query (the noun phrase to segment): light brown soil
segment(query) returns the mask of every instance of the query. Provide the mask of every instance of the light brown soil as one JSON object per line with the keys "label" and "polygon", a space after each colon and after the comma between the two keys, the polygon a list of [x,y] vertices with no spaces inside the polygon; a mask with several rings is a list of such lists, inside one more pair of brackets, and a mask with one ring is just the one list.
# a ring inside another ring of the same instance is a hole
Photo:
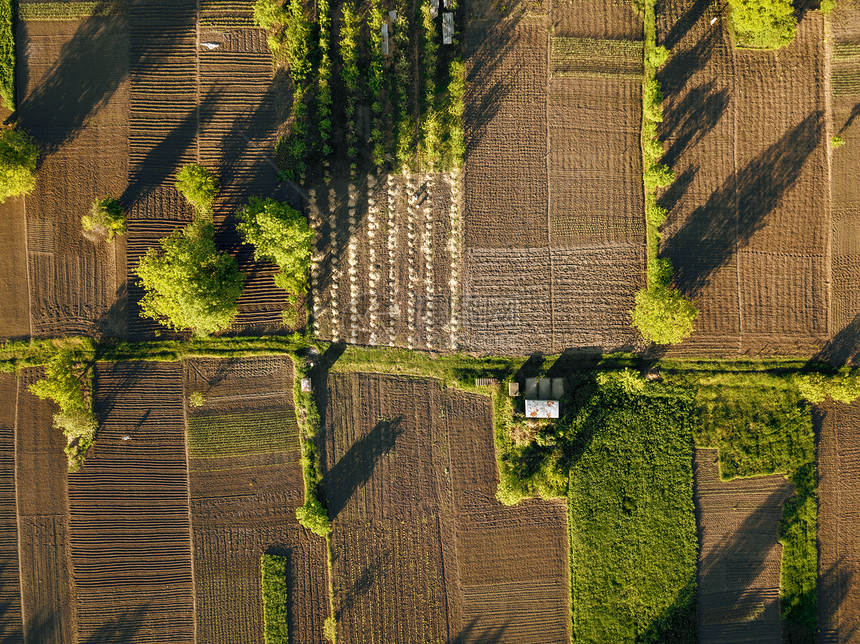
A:
{"label": "light brown soil", "polygon": [[15,438],[14,431],[17,407],[17,378],[11,374],[0,374],[0,641],[22,641],[23,637],[19,567],[17,517],[15,491]]}
{"label": "light brown soil", "polygon": [[860,404],[855,402],[850,405],[831,403],[821,406],[816,419],[819,431],[818,457],[819,487],[818,536],[819,540],[818,585],[819,628],[822,642],[855,642],[860,636],[860,549],[857,538],[857,529],[860,506],[857,482],[860,471],[860,455],[858,439],[860,432]]}
{"label": "light brown soil", "polygon": [[660,251],[674,261],[676,286],[696,300],[701,311],[692,337],[676,351],[683,353],[770,353],[809,354],[826,340],[832,327],[829,317],[830,234],[826,128],[825,57],[822,15],[809,11],[800,22],[795,42],[776,53],[734,49],[725,24],[727,18],[717,5],[704,8],[689,0],[668,3],[658,18],[658,40],[673,48],[673,56],[659,74],[666,97],[661,134],[667,143],[667,161],[678,177],[660,200],[670,210]]}
{"label": "light brown soil", "polygon": [[15,475],[19,530],[21,597],[27,641],[69,643],[76,642],[76,610],[71,571],[71,543],[69,531],[69,501],[67,475],[66,438],[51,424],[55,408],[52,402],[39,399],[28,391],[29,385],[44,376],[40,369],[26,369],[19,377],[17,420],[15,435]]}
{"label": "light brown soil", "polygon": [[567,537],[565,503],[532,501],[511,509],[501,506],[495,499],[496,475],[489,400],[483,397],[443,389],[434,381],[364,374],[330,374],[327,404],[325,420],[324,484],[334,525],[334,578],[340,637],[347,641],[423,642],[482,642],[486,641],[569,642],[570,619],[567,574]]}
{"label": "light brown soil", "polygon": [[101,423],[96,447],[79,473],[69,475],[70,535],[80,640],[181,643],[194,641],[194,611],[188,489],[182,399],[182,372],[179,363],[130,362],[97,365],[95,409]]}
{"label": "light brown soil", "polygon": [[0,228],[5,232],[0,239],[0,255],[2,262],[0,285],[0,301],[4,302],[4,306],[0,307],[0,326],[2,337],[12,339],[28,337],[30,333],[28,270],[26,243],[27,234],[24,197],[8,198],[5,203],[0,204]]}
{"label": "light brown soil", "polygon": [[303,484],[292,394],[293,374],[290,358],[282,357],[229,360],[190,360],[185,363],[186,393],[201,391],[206,402],[200,407],[187,406],[189,442],[194,419],[217,419],[219,413],[267,411],[283,415],[283,447],[255,456],[226,456],[219,458],[196,458],[190,444],[190,494],[195,573],[198,641],[242,644],[263,640],[263,623],[259,557],[266,552],[288,556],[288,619],[291,641],[323,642],[323,622],[328,612],[325,541],[298,525],[294,509],[303,503]]}
{"label": "light brown soil", "polygon": [[78,333],[115,335],[124,333],[124,241],[111,244],[83,233],[80,218],[89,212],[93,200],[108,195],[121,196],[127,181],[129,95],[128,90],[128,28],[123,16],[59,22],[20,22],[17,35],[18,50],[25,53],[18,65],[19,123],[38,141],[42,155],[35,191],[26,197],[26,243],[30,285],[30,311],[34,336],[55,336]]}
{"label": "light brown soil", "polygon": [[695,501],[700,544],[697,583],[699,640],[703,642],[782,642],[779,603],[781,547],[778,543],[778,527],[783,503],[793,492],[792,486],[782,475],[720,481],[717,450],[697,449],[694,456]]}

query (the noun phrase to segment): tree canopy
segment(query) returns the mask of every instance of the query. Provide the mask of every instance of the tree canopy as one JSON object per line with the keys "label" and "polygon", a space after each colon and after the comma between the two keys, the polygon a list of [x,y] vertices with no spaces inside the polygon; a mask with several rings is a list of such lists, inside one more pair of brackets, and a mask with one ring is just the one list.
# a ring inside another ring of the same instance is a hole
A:
{"label": "tree canopy", "polygon": [[272,261],[281,270],[276,279],[276,285],[300,296],[306,292],[312,245],[314,234],[303,214],[287,205],[270,198],[264,199],[252,197],[247,205],[239,211],[239,221],[237,228],[245,242],[255,247],[255,259]]}
{"label": "tree canopy", "polygon": [[731,22],[736,35],[741,45],[757,48],[774,49],[788,45],[795,37],[797,20],[791,0],[730,0],[731,12]]}
{"label": "tree canopy", "polygon": [[7,198],[24,194],[31,192],[35,186],[36,178],[36,166],[39,154],[37,146],[30,136],[21,130],[15,129],[5,129],[0,132],[0,202],[4,202]]}
{"label": "tree canopy", "polygon": [[126,231],[126,220],[120,204],[118,200],[112,197],[107,197],[94,201],[90,215],[85,215],[82,219],[83,228],[88,231],[96,231],[102,228],[107,234],[107,240],[111,241],[115,235],[123,235]]}
{"label": "tree canopy", "polygon": [[196,335],[204,336],[229,328],[237,313],[237,301],[243,291],[244,275],[239,271],[235,258],[216,249],[214,238],[214,226],[206,220],[199,219],[161,240],[161,252],[151,248],[141,260],[136,272],[146,292],[141,301],[141,314],[177,330],[191,329]]}
{"label": "tree canopy", "polygon": [[691,335],[698,311],[694,304],[675,289],[659,283],[646,289],[639,290],[635,297],[636,308],[631,312],[633,326],[639,330],[645,340],[659,344],[678,344]]}
{"label": "tree canopy", "polygon": [[177,175],[175,185],[177,189],[193,207],[198,215],[207,215],[211,214],[212,205],[220,187],[219,180],[213,173],[203,166],[198,164],[188,164],[183,166]]}

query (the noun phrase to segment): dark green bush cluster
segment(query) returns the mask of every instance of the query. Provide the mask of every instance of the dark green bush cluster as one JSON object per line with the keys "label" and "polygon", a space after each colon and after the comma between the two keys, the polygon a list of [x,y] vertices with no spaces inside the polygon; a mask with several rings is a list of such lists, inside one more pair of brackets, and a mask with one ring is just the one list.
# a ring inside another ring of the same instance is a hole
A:
{"label": "dark green bush cluster", "polygon": [[852,403],[860,394],[860,371],[844,367],[835,373],[822,373],[818,372],[795,374],[792,379],[794,384],[804,399],[814,404],[820,403],[829,397],[837,402]]}
{"label": "dark green bush cluster", "polygon": [[394,89],[392,97],[395,108],[396,133],[395,148],[396,170],[402,170],[407,167],[414,155],[416,140],[416,129],[414,111],[409,100],[409,91],[414,82],[413,69],[408,56],[410,45],[407,3],[403,0],[397,0],[396,9],[398,18],[394,30]]}
{"label": "dark green bush cluster", "polygon": [[126,220],[119,201],[111,197],[94,200],[90,214],[82,217],[82,225],[85,230],[96,232],[105,232],[108,241],[112,241],[115,235],[123,235],[126,231]]}
{"label": "dark green bush cluster", "polygon": [[317,124],[320,140],[320,153],[323,159],[327,159],[332,153],[332,148],[330,144],[332,127],[332,92],[331,87],[332,65],[330,54],[331,24],[331,19],[328,0],[318,0],[319,56],[317,79]]}
{"label": "dark green bush cluster", "polygon": [[383,12],[380,0],[373,0],[368,17],[368,26],[370,33],[370,58],[367,82],[368,94],[371,105],[372,124],[371,129],[372,156],[373,162],[377,167],[381,167],[385,161],[385,147],[382,126],[384,67],[381,29],[383,22]]}
{"label": "dark green bush cluster", "polygon": [[436,80],[437,56],[439,32],[438,26],[431,16],[429,3],[421,3],[420,7],[423,45],[421,108],[422,112],[419,136],[419,166],[431,169],[435,166],[439,159],[440,147],[440,137],[439,116],[436,105]]}
{"label": "dark green bush cluster", "polygon": [[279,555],[263,554],[261,558],[261,583],[264,617],[264,637],[265,644],[289,644],[289,636],[287,602],[288,597],[287,580],[287,558]]}
{"label": "dark green bush cluster", "polygon": [[305,490],[304,504],[296,509],[296,516],[301,525],[318,535],[324,537],[331,533],[332,528],[327,509],[320,500],[321,491],[321,478],[319,472],[319,455],[316,444],[320,423],[320,418],[313,395],[302,391],[300,385],[301,379],[307,375],[307,366],[301,358],[294,359],[296,373],[294,393],[297,421],[300,429],[301,457]]}
{"label": "dark green bush cluster", "polygon": [[197,164],[185,164],[176,175],[175,188],[184,196],[194,209],[196,216],[211,217],[214,200],[220,188],[220,182],[214,174],[204,166]]}
{"label": "dark green bush cluster", "polygon": [[10,110],[15,111],[15,67],[16,63],[14,30],[13,23],[13,0],[0,0],[0,94],[6,107]]}
{"label": "dark green bush cluster", "polygon": [[358,151],[357,144],[356,121],[356,104],[359,94],[358,42],[360,23],[354,4],[350,1],[343,4],[340,34],[340,44],[339,48],[342,63],[341,74],[344,83],[345,97],[346,137],[347,152],[354,174]]}
{"label": "dark green bush cluster", "polygon": [[72,351],[60,351],[52,357],[46,365],[44,378],[30,386],[30,391],[42,399],[52,399],[61,409],[53,418],[55,427],[63,432],[67,439],[66,451],[70,470],[74,471],[80,467],[95,439],[98,425],[92,404],[92,372],[90,364]]}
{"label": "dark green bush cluster", "polygon": [[464,128],[463,123],[465,84],[465,67],[460,57],[451,61],[449,68],[449,76],[444,118],[445,133],[444,148],[442,163],[443,168],[460,168],[464,160],[465,150]]}
{"label": "dark green bush cluster", "polygon": [[10,197],[27,194],[34,189],[36,181],[36,169],[39,151],[34,140],[22,130],[15,128],[0,129],[0,204]]}
{"label": "dark green bush cluster", "polygon": [[775,49],[791,44],[796,34],[797,18],[791,0],[730,0],[731,14],[731,23],[738,42],[742,46],[765,49]]}

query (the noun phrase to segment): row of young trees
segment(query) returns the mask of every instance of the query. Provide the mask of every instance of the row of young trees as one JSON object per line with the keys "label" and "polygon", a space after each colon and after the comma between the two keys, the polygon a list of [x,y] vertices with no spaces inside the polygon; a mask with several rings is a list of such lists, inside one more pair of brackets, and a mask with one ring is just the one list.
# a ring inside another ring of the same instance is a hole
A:
{"label": "row of young trees", "polygon": [[[227,253],[218,250],[215,241],[215,228],[212,222],[212,204],[219,188],[217,177],[203,166],[191,164],[182,168],[177,177],[176,186],[192,206],[195,213],[193,221],[160,241],[160,249],[149,249],[141,259],[136,272],[145,291],[140,303],[142,314],[176,330],[191,330],[195,335],[206,336],[229,328],[238,313],[237,302],[243,291],[244,278],[235,259]],[[300,298],[306,294],[313,233],[303,215],[286,204],[270,199],[253,198],[238,212],[240,223],[236,226],[244,241],[254,247],[255,260],[274,262],[280,269],[275,278],[276,285],[289,291],[288,307],[285,316],[285,324],[295,323],[292,311]]]}
{"label": "row of young trees", "polygon": [[[362,13],[352,0],[344,3],[337,34],[333,28],[328,0],[317,2],[315,19],[311,21],[297,0],[284,4],[279,0],[257,0],[255,11],[256,24],[269,31],[269,42],[277,63],[289,68],[294,88],[289,134],[278,144],[284,177],[300,181],[306,179],[309,170],[324,169],[326,176],[334,159],[333,128],[342,116],[333,112],[333,94],[336,89],[342,91],[343,145],[350,172],[354,175],[363,160],[378,168],[398,170],[411,168],[444,169],[460,166],[464,151],[462,126],[463,68],[459,58],[441,67],[437,53],[441,36],[440,19],[431,17],[429,5],[421,2],[416,29],[412,26],[410,13],[404,0],[393,1],[397,19],[390,23],[392,56],[383,56],[381,28],[388,19],[381,0],[376,0]],[[369,133],[360,131],[360,104],[368,107]],[[339,78],[333,74],[335,59],[339,64]]]}

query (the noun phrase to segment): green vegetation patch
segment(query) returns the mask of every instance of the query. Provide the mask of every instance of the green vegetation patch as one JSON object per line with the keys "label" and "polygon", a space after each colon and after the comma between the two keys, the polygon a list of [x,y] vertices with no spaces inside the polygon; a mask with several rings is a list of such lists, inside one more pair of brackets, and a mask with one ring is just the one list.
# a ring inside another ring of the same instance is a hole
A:
{"label": "green vegetation patch", "polygon": [[16,63],[14,30],[13,25],[13,0],[0,0],[0,95],[8,109],[15,111],[15,67]]}
{"label": "green vegetation patch", "polygon": [[696,642],[696,608],[695,604],[697,541],[693,502],[692,441],[695,413],[690,397],[660,391],[631,395],[619,387],[602,387],[589,404],[578,432],[583,447],[569,470],[569,513],[571,556],[571,583],[574,640],[585,642]]}
{"label": "green vegetation patch", "polygon": [[51,20],[71,20],[84,18],[92,16],[107,16],[124,14],[126,10],[125,2],[103,2],[57,2],[35,3],[20,3],[18,7],[19,15],[22,20],[44,21]]}
{"label": "green vegetation patch", "polygon": [[552,73],[559,76],[616,77],[640,79],[643,73],[643,42],[636,41],[567,37],[553,37],[551,49]]}
{"label": "green vegetation patch", "polygon": [[284,451],[294,446],[298,433],[295,419],[288,409],[280,410],[252,411],[193,415],[188,418],[188,432],[189,452],[190,458],[216,458],[228,456],[243,456]]}
{"label": "green vegetation patch", "polygon": [[791,0],[729,0],[731,24],[737,45],[745,48],[766,49],[775,49],[791,44],[796,34],[797,17]]}
{"label": "green vegetation patch", "polygon": [[263,554],[261,560],[262,596],[263,600],[265,644],[289,644],[289,631],[287,617],[287,557],[277,555]]}

